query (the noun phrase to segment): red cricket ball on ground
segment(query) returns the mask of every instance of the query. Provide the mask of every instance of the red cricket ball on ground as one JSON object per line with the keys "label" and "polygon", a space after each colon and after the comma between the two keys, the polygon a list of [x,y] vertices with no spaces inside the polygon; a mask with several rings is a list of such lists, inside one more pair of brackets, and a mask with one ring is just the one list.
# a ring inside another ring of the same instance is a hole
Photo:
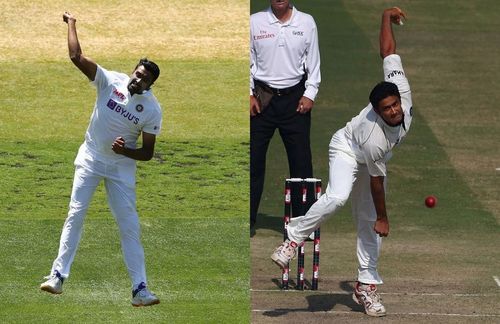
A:
{"label": "red cricket ball on ground", "polygon": [[434,196],[430,196],[426,197],[425,201],[425,205],[429,208],[433,208],[436,204],[437,202],[437,198]]}

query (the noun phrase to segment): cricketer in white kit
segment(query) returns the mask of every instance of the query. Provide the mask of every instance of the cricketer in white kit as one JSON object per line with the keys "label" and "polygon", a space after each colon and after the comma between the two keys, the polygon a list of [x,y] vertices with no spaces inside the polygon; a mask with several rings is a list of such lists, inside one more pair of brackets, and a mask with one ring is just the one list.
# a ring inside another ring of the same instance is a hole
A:
{"label": "cricketer in white kit", "polygon": [[[107,71],[82,54],[76,31],[76,20],[70,13],[64,13],[63,18],[68,25],[68,40],[69,54],[72,61],[89,79],[97,90],[97,98],[84,141],[79,150],[75,162],[75,172],[68,215],[62,231],[58,255],[53,264],[48,280],[41,285],[41,289],[56,294],[62,293],[63,280],[69,276],[70,270],[81,236],[84,219],[93,194],[102,179],[104,182],[110,209],[119,227],[122,251],[132,283],[132,306],[146,306],[160,303],[159,299],[147,289],[147,282],[143,247],[140,241],[140,226],[136,206],[135,180],[136,160],[149,160],[153,157],[155,140],[160,131],[162,118],[161,108],[150,88],[161,72],[155,63],[142,58],[130,77],[122,73]],[[137,140],[142,133],[142,148],[136,148]]]}
{"label": "cricketer in white kit", "polygon": [[382,239],[389,234],[389,224],[385,203],[385,192],[387,172],[386,164],[392,155],[392,149],[399,144],[407,134],[412,120],[412,101],[410,87],[404,71],[400,57],[396,53],[396,44],[392,31],[392,23],[400,24],[405,15],[398,7],[384,10],[380,33],[380,54],[383,59],[384,81],[376,85],[370,94],[370,104],[342,128],[333,135],[329,147],[329,181],[326,191],[304,216],[292,218],[288,226],[288,240],[278,247],[271,257],[281,268],[288,263],[295,255],[296,246],[300,244],[324,221],[344,205],[352,192],[352,214],[357,226],[357,236],[358,278],[353,297],[356,302],[363,305],[367,314],[373,316],[382,316],[386,314],[385,308],[380,301],[376,286],[383,283],[377,268]]}

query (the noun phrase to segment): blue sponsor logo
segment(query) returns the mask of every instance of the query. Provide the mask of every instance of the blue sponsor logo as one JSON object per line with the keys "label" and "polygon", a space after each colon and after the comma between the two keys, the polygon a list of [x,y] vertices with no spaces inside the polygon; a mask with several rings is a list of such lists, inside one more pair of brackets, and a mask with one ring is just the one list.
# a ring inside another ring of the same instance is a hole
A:
{"label": "blue sponsor logo", "polygon": [[136,126],[139,122],[139,118],[134,115],[121,106],[116,103],[113,99],[109,99],[108,104],[107,102],[107,107],[119,114],[123,117],[128,119],[128,120],[133,122]]}
{"label": "blue sponsor logo", "polygon": [[117,104],[113,99],[109,99],[108,104],[107,102],[107,107],[111,109],[111,110],[115,110],[114,109],[117,105]]}

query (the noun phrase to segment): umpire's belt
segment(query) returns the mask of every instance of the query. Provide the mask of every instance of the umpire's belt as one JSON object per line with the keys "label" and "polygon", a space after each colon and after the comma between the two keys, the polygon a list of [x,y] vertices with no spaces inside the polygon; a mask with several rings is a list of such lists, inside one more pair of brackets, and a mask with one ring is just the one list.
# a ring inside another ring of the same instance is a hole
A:
{"label": "umpire's belt", "polygon": [[291,94],[304,87],[305,81],[303,78],[299,83],[291,87],[285,88],[280,89],[271,87],[265,83],[259,80],[254,79],[254,83],[257,84],[270,91],[275,95],[278,96],[283,96]]}

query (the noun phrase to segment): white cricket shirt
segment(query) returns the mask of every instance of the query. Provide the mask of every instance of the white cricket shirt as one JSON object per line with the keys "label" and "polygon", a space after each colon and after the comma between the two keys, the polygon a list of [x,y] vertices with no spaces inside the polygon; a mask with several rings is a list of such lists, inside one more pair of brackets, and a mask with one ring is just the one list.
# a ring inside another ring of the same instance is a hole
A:
{"label": "white cricket shirt", "polygon": [[404,116],[403,123],[398,126],[389,126],[374,110],[371,104],[366,107],[344,127],[344,134],[350,145],[351,152],[346,152],[354,155],[358,163],[366,164],[370,175],[373,176],[387,176],[386,163],[392,156],[392,149],[401,142],[409,130],[412,119],[412,101],[410,87],[402,66],[401,58],[395,53],[384,58],[383,62],[384,80],[396,84],[401,96],[401,104]]}
{"label": "white cricket shirt", "polygon": [[92,157],[100,161],[113,163],[121,160],[130,159],[123,155],[115,153],[112,149],[112,144],[118,136],[124,137],[126,148],[136,148],[137,139],[142,132],[158,135],[160,131],[162,119],[161,108],[156,98],[150,90],[140,94],[129,95],[127,87],[130,78],[126,74],[110,71],[98,66],[95,78],[91,83],[97,88],[97,98],[86,134],[84,144]]}
{"label": "white cricket shirt", "polygon": [[250,94],[254,88],[253,79],[259,80],[274,88],[283,89],[299,84],[303,76],[307,73],[304,96],[314,101],[321,81],[320,68],[320,58],[317,29],[313,16],[299,11],[294,6],[290,21],[283,23],[279,22],[270,7],[266,10],[251,15],[250,20]]}

